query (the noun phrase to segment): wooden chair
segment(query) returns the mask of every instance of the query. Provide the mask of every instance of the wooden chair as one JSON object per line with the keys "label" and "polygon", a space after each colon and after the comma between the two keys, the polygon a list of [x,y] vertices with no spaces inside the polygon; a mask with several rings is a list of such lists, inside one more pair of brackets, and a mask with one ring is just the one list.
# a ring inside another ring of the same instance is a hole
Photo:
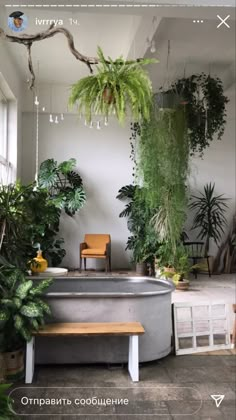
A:
{"label": "wooden chair", "polygon": [[86,234],[84,238],[84,242],[80,244],[80,270],[82,270],[82,258],[84,261],[84,269],[86,270],[86,258],[106,259],[106,272],[111,270],[111,238],[109,234]]}
{"label": "wooden chair", "polygon": [[[208,254],[206,257],[205,252],[205,243],[203,242],[185,242],[184,245],[186,249],[189,259],[191,259],[193,263],[193,265],[198,264],[198,261],[202,259],[206,259],[207,260],[208,274],[210,278],[211,276],[211,274],[209,262],[209,258]],[[193,269],[194,275],[195,273],[195,278],[197,278],[197,269]]]}

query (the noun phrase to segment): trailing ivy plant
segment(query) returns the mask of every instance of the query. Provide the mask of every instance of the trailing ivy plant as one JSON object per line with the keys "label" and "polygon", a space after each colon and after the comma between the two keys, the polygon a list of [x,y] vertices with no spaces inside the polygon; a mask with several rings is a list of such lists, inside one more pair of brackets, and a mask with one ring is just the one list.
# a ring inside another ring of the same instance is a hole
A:
{"label": "trailing ivy plant", "polygon": [[92,114],[101,114],[107,117],[112,114],[115,114],[120,124],[124,123],[126,118],[127,112],[131,112],[134,121],[148,120],[150,116],[150,109],[152,98],[152,87],[150,79],[147,72],[143,68],[144,65],[157,62],[157,60],[149,59],[141,59],[137,61],[126,61],[122,56],[113,61],[109,56],[107,60],[101,50],[98,46],[98,55],[99,63],[96,69],[98,73],[81,79],[72,86],[69,102],[71,106],[77,104],[79,112],[84,114],[87,122],[91,122]]}
{"label": "trailing ivy plant", "polygon": [[46,160],[41,164],[38,179],[39,187],[47,189],[49,193],[54,205],[61,210],[64,209],[69,216],[73,216],[76,212],[82,208],[86,200],[86,195],[83,186],[83,182],[81,176],[75,171],[76,163],[75,159],[72,158],[59,164],[53,159]]}
{"label": "trailing ivy plant", "polygon": [[143,185],[143,192],[145,199],[145,205],[150,209],[150,213],[154,211],[153,221],[155,229],[161,242],[167,241],[171,244],[173,253],[175,253],[176,247],[181,236],[186,215],[185,214],[187,204],[186,189],[186,182],[188,173],[189,159],[189,147],[185,117],[184,113],[182,109],[167,109],[160,111],[154,106],[150,122],[142,124],[139,151],[139,172]]}
{"label": "trailing ivy plant", "polygon": [[203,157],[204,151],[211,143],[215,136],[220,140],[224,133],[226,121],[226,105],[229,101],[227,97],[224,94],[223,83],[219,77],[214,78],[208,74],[202,73],[199,75],[193,75],[187,78],[178,79],[172,86],[173,91],[177,92],[180,97],[184,98],[184,106],[186,113],[189,132],[191,154],[194,155],[196,153]]}

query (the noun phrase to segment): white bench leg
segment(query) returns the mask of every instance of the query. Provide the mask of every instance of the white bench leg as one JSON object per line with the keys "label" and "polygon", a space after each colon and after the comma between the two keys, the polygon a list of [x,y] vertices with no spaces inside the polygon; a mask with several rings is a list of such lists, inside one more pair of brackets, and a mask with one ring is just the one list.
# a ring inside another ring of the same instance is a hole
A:
{"label": "white bench leg", "polygon": [[138,340],[138,336],[136,335],[134,335],[129,337],[129,351],[128,364],[128,368],[131,378],[133,382],[138,382],[139,380],[139,355]]}
{"label": "white bench leg", "polygon": [[26,353],[26,366],[25,383],[32,383],[34,372],[34,360],[35,342],[35,337],[32,337],[31,341],[29,342],[27,342]]}

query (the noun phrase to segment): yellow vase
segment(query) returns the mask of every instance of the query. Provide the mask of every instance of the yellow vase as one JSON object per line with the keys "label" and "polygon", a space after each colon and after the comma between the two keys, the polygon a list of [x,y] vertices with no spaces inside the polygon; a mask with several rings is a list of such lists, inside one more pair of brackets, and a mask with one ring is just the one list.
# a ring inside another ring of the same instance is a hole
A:
{"label": "yellow vase", "polygon": [[34,273],[40,273],[44,272],[47,268],[48,267],[48,263],[46,259],[44,259],[42,255],[42,251],[40,250],[38,251],[37,252],[37,257],[33,258],[31,265],[31,271]]}

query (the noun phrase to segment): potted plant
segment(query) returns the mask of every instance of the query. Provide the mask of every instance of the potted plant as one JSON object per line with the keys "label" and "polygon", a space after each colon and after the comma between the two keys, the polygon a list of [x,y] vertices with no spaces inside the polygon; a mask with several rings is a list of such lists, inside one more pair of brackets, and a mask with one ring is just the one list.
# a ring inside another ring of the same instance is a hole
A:
{"label": "potted plant", "polygon": [[[198,229],[198,234],[197,238],[205,241],[205,254],[206,258],[209,254],[210,242],[212,239],[218,247],[219,246],[221,237],[224,233],[224,230],[227,225],[227,221],[225,215],[228,205],[226,204],[227,198],[222,195],[215,195],[215,184],[208,183],[204,187],[204,191],[197,196],[195,195],[191,195],[189,208],[195,212],[192,229]],[[213,264],[211,261],[211,267]]]}
{"label": "potted plant", "polygon": [[86,77],[81,79],[72,86],[69,102],[70,106],[78,105],[79,114],[84,114],[87,122],[91,122],[92,114],[102,114],[107,118],[110,114],[115,114],[120,124],[124,124],[127,112],[130,110],[133,120],[138,121],[143,120],[149,120],[152,101],[152,87],[150,79],[147,73],[143,68],[144,65],[157,62],[157,60],[149,59],[141,59],[134,61],[125,61],[122,56],[113,61],[109,56],[107,60],[101,50],[98,46],[98,54],[99,64],[97,67],[97,74]]}
{"label": "potted plant", "polygon": [[7,395],[6,393],[8,389],[9,389],[11,385],[9,384],[0,384],[0,419],[5,420],[11,420],[16,419],[15,415],[12,409],[12,406],[13,402],[12,398]]}
{"label": "potted plant", "polygon": [[191,271],[200,267],[200,264],[191,265],[189,261],[189,258],[183,246],[179,246],[176,251],[176,253],[172,259],[171,260],[171,264],[173,268],[170,270],[167,268],[162,271],[161,275],[169,279],[172,279],[175,285],[177,290],[188,290],[189,288],[189,281],[188,276]]}
{"label": "potted plant", "polygon": [[136,185],[127,185],[120,189],[117,196],[118,199],[128,201],[124,210],[120,213],[119,217],[127,217],[128,219],[127,225],[129,230],[132,234],[128,239],[126,249],[133,251],[133,261],[136,265],[136,272],[140,275],[147,275],[147,266],[149,265],[151,275],[154,271],[154,260],[159,244],[158,238],[151,223],[152,214],[151,213],[143,198],[143,189]]}
{"label": "potted plant", "polygon": [[6,369],[6,377],[11,380],[18,379],[24,375],[24,344],[31,339],[32,331],[37,330],[44,322],[45,316],[50,315],[50,309],[47,303],[42,300],[41,296],[48,287],[52,283],[52,279],[46,279],[34,285],[33,281],[26,278],[24,272],[6,261],[1,256],[0,263],[0,347],[5,361]]}
{"label": "potted plant", "polygon": [[36,189],[34,184],[24,186],[19,183],[0,186],[0,254],[14,265],[21,267],[24,271],[29,260],[35,256],[33,248],[35,243],[40,243],[44,252],[46,258],[52,266],[58,265],[62,260],[66,252],[62,247],[63,240],[57,237],[59,230],[59,224],[61,211],[53,202],[46,189],[38,188]]}

